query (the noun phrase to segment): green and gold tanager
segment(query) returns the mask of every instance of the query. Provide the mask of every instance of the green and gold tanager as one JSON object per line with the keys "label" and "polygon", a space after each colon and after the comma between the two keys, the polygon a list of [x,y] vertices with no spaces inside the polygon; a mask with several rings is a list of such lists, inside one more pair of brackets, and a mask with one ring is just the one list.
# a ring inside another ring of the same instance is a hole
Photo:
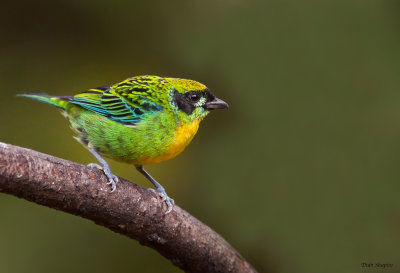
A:
{"label": "green and gold tanager", "polygon": [[86,147],[102,165],[92,163],[88,165],[103,170],[114,192],[118,178],[111,171],[109,166],[102,156],[135,165],[136,169],[141,173],[155,186],[155,190],[168,205],[168,213],[172,210],[174,203],[173,199],[169,198],[164,188],[144,170],[143,165],[161,162],[175,157],[182,152],[196,134],[200,122],[211,110],[228,108],[228,104],[214,96],[206,86],[196,81],[176,78],[166,78],[155,76],[137,76],[125,80],[114,85],[91,89],[74,96],[53,96],[45,94],[28,93],[20,95],[48,103],[59,108],[63,114],[69,121],[72,129],[77,134],[76,139]]}

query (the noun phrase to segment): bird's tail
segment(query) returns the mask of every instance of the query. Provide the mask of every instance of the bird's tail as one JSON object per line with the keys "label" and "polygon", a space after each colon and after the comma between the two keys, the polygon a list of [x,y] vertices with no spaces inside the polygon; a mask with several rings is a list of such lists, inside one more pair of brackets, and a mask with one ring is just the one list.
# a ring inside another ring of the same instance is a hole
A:
{"label": "bird's tail", "polygon": [[54,96],[42,93],[25,93],[23,94],[18,94],[17,96],[30,98],[36,100],[47,103],[62,109],[64,110],[68,110],[67,109],[70,104],[67,97],[64,97]]}

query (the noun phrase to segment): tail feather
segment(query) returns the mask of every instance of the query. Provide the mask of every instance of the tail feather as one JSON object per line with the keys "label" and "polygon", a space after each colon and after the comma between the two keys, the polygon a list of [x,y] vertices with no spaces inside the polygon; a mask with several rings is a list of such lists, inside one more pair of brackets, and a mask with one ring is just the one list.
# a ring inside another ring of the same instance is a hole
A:
{"label": "tail feather", "polygon": [[66,108],[69,104],[66,97],[62,97],[54,96],[43,93],[26,93],[22,94],[18,94],[17,96],[21,97],[25,97],[33,99],[39,101],[44,102],[62,109],[66,110]]}

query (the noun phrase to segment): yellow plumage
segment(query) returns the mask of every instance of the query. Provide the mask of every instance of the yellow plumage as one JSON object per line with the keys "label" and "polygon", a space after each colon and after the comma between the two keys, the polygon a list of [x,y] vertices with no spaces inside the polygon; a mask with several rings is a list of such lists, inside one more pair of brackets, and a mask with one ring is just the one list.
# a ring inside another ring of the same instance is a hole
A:
{"label": "yellow plumage", "polygon": [[167,149],[165,153],[156,157],[146,158],[141,160],[139,164],[144,165],[156,163],[171,159],[175,157],[180,154],[191,141],[197,132],[199,127],[200,120],[196,120],[190,123],[184,123],[177,127],[173,139],[173,141]]}

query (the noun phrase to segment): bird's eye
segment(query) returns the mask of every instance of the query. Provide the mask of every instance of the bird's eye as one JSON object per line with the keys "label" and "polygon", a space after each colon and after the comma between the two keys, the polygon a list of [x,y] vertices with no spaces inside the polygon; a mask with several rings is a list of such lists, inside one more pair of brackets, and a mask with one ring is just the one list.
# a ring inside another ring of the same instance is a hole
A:
{"label": "bird's eye", "polygon": [[189,100],[190,98],[191,102],[195,102],[194,103],[199,101],[200,99],[200,95],[196,93],[190,93],[189,96]]}

